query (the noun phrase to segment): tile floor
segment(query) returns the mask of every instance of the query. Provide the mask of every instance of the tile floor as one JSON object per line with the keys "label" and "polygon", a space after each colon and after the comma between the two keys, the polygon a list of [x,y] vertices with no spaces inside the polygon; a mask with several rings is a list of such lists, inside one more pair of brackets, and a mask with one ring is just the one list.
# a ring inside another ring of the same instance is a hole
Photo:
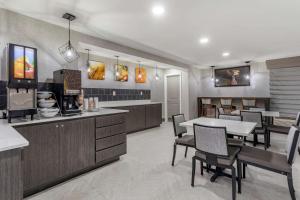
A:
{"label": "tile floor", "polygon": [[[231,180],[225,177],[217,179],[216,183],[211,183],[209,179],[211,175],[206,173],[201,178],[199,167],[196,173],[195,186],[194,188],[190,186],[191,172],[191,158],[194,152],[190,150],[186,159],[184,157],[184,148],[178,148],[175,166],[171,167],[172,147],[174,139],[172,125],[171,123],[164,123],[160,128],[156,128],[128,135],[128,151],[127,155],[121,157],[120,161],[108,165],[49,189],[43,192],[27,198],[26,200],[193,200],[197,199],[210,200],[231,200]],[[256,168],[249,166],[247,173],[247,179],[242,181],[242,187],[243,193],[237,195],[237,199],[244,200],[288,200],[290,197],[286,177]],[[275,151],[284,152],[286,135],[272,135],[272,144],[271,151]],[[300,160],[298,154],[293,170],[294,174],[294,184],[297,197],[300,198]]]}

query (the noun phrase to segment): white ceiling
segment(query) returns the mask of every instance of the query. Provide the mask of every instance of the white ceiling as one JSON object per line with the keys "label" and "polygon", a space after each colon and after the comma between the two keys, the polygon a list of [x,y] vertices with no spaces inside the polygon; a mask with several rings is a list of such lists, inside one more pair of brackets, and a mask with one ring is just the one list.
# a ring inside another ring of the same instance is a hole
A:
{"label": "white ceiling", "polygon": [[[191,0],[187,1],[181,0],[65,0],[0,0],[0,6],[21,13],[59,25],[67,25],[61,16],[66,11],[74,14],[79,18],[74,23],[74,29],[120,43],[135,48],[190,64],[202,66],[214,65],[238,62],[245,60],[255,60],[300,55],[300,0]],[[158,4],[164,5],[166,13],[160,17],[153,17],[151,10],[152,6]],[[200,45],[198,41],[201,36],[206,36],[210,38],[210,43],[204,46]],[[230,51],[232,55],[225,59],[221,55],[223,51]]]}

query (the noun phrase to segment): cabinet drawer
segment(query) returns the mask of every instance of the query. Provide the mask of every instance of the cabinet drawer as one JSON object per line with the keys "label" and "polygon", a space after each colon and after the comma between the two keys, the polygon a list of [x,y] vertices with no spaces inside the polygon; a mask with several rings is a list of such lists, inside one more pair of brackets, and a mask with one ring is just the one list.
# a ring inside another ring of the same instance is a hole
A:
{"label": "cabinet drawer", "polygon": [[111,136],[123,133],[125,133],[126,129],[126,127],[125,123],[120,124],[106,127],[98,128],[96,130],[96,139],[98,139]]}
{"label": "cabinet drawer", "polygon": [[118,135],[117,135],[110,137],[105,138],[96,140],[96,151],[98,151],[104,149],[121,144],[121,143],[125,143],[126,141],[126,134],[120,134]]}
{"label": "cabinet drawer", "polygon": [[108,159],[123,155],[124,154],[126,154],[126,143],[122,143],[124,144],[121,144],[117,146],[100,151],[96,152],[96,161],[97,163]]}
{"label": "cabinet drawer", "polygon": [[118,115],[113,115],[98,117],[96,119],[96,127],[104,127],[113,125],[120,124],[125,122],[125,114],[116,114]]}

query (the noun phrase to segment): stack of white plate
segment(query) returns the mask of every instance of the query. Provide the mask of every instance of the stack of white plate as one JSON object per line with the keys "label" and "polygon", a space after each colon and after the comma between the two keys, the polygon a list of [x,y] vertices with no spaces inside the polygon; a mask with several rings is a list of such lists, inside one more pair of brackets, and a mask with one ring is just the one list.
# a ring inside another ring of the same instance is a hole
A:
{"label": "stack of white plate", "polygon": [[58,108],[41,108],[43,109],[39,109],[41,116],[46,117],[44,118],[49,118],[54,117],[58,114],[59,110]]}
{"label": "stack of white plate", "polygon": [[50,108],[54,106],[56,102],[54,99],[42,99],[38,100],[39,107],[44,108]]}
{"label": "stack of white plate", "polygon": [[52,93],[48,91],[40,91],[37,93],[37,97],[40,99],[47,99],[51,97],[52,95]]}
{"label": "stack of white plate", "polygon": [[40,91],[37,93],[38,101],[39,111],[41,116],[47,118],[55,117],[59,112],[59,108],[54,108],[52,107],[56,104],[56,100],[52,99],[51,100],[52,94],[52,93],[48,91]]}

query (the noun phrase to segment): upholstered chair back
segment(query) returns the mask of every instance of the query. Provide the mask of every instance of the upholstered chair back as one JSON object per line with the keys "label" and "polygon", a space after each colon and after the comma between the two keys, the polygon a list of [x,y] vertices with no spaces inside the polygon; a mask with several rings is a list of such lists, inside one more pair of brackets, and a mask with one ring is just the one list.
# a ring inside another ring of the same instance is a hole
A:
{"label": "upholstered chair back", "polygon": [[202,152],[219,156],[228,156],[228,150],[227,141],[226,128],[224,127],[212,127],[195,124],[194,125],[194,129],[195,145],[196,149]]}
{"label": "upholstered chair back", "polygon": [[179,114],[177,115],[172,116],[173,125],[174,129],[174,133],[177,138],[177,136],[181,137],[183,134],[187,133],[187,131],[186,127],[183,127],[178,124],[185,122],[185,118],[183,114]]}

